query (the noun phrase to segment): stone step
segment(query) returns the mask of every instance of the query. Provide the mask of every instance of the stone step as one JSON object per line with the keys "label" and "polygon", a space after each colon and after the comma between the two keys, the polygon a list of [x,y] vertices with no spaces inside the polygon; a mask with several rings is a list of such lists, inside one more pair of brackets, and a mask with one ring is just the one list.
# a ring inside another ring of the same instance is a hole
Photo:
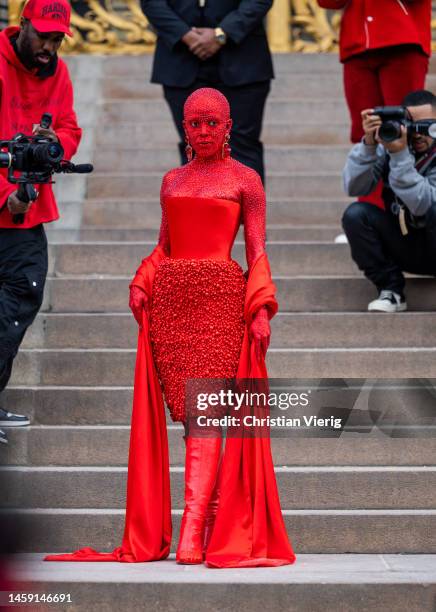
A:
{"label": "stone step", "polygon": [[[278,121],[274,118],[265,117],[265,121],[262,134],[262,140],[267,145],[349,145],[349,126],[346,115],[341,122],[321,124],[314,119],[311,123],[300,123]],[[115,125],[97,126],[95,132],[96,144],[97,148],[104,146],[118,148],[120,142],[127,143],[133,148],[142,147],[152,142],[158,147],[167,144],[175,145],[178,140],[176,130],[169,120],[155,121],[146,124],[135,125],[119,123]]]}
{"label": "stone step", "polygon": [[[294,121],[297,116],[300,122],[319,122],[319,124],[326,122],[341,123],[348,115],[345,100],[324,98],[319,100],[305,97],[303,92],[301,100],[295,99],[272,97],[269,100],[265,116],[275,121],[290,122]],[[102,102],[99,106],[99,121],[105,124],[115,125],[120,123],[127,124],[132,123],[136,125],[146,124],[152,121],[160,121],[164,119],[163,108],[164,101],[160,99],[133,100],[120,98]],[[77,107],[78,114],[84,111],[84,118],[86,122],[86,104]]]}
{"label": "stone step", "polygon": [[[316,375],[328,378],[379,378],[381,373],[384,378],[436,378],[436,348],[398,348],[360,349],[328,348],[326,349],[270,349],[267,358],[269,375],[273,378],[310,378]],[[96,386],[129,386],[133,384],[135,357],[136,351],[127,349],[93,349],[84,350],[29,349],[20,351],[16,360],[11,380],[13,385]]]}
{"label": "stone step", "polygon": [[[309,276],[303,277],[273,277],[277,288],[277,297],[282,312],[300,312],[304,313],[317,312],[366,312],[368,302],[376,297],[375,288],[364,278],[359,278],[357,269],[355,277],[334,277],[330,276],[320,277]],[[49,311],[63,313],[71,312],[84,313],[128,312],[128,287],[134,272],[128,277],[100,277],[80,276],[60,278],[49,278],[46,285],[43,312]],[[406,280],[406,292],[409,311],[436,311],[435,279],[425,277],[413,277]],[[360,344],[365,345],[363,338]],[[403,316],[401,313],[394,316]]]}
{"label": "stone step", "polygon": [[[374,396],[367,390],[356,399],[355,389],[350,389],[349,394],[342,390],[329,397],[329,405],[337,407],[341,417],[347,419],[344,431],[329,431],[320,436],[320,430],[305,431],[301,428],[286,428],[286,434],[295,440],[294,459],[299,464],[299,445],[303,443],[313,450],[307,454],[315,464],[335,463],[371,465],[376,464],[429,464],[434,462],[434,440],[422,431],[412,436],[409,428],[406,439],[403,429],[389,427],[393,423],[428,424],[429,415],[433,414],[432,384],[420,378],[419,384],[412,380],[404,390],[405,383],[392,389],[392,380],[386,392],[387,397],[381,394],[375,395],[376,411],[368,415],[368,403]],[[28,414],[32,424],[56,427],[67,426],[130,426],[133,388],[129,386],[29,386],[10,385],[4,392],[5,401],[10,411]],[[287,386],[319,389],[324,379],[286,379]],[[312,414],[324,412],[324,392],[320,392],[314,405]],[[26,439],[23,433],[26,429],[9,429],[10,436],[18,436],[22,448]],[[397,393],[408,393],[406,402],[403,394],[401,400],[394,403],[396,411],[392,412],[392,394]],[[324,444],[333,445],[332,438],[339,443],[334,451],[325,452]],[[171,419],[169,412],[165,409],[166,425],[178,427]],[[306,408],[303,414],[296,407],[292,416],[309,414]],[[404,446],[403,456],[398,455],[403,451],[398,445],[399,438]],[[314,444],[320,444],[320,459],[315,448]],[[276,441],[277,446],[287,445],[286,441]],[[272,429],[273,438],[278,433],[284,434]],[[360,381],[359,385],[366,382],[370,385],[373,381]],[[373,451],[367,453],[365,444]],[[415,445],[422,442],[422,447]],[[415,439],[419,433],[420,440]]]}
{"label": "stone step", "polygon": [[[425,379],[403,381],[396,379],[385,381],[384,388],[374,390],[374,380],[358,379],[356,385],[336,387],[337,381],[328,379],[271,379],[271,389],[307,389],[316,390],[309,407],[295,406],[291,416],[301,420],[293,426],[270,428],[278,461],[300,464],[299,445],[304,439],[307,449],[313,445],[312,439],[317,439],[324,454],[317,458],[317,450],[310,455],[315,464],[388,465],[392,464],[413,465],[431,464],[434,460],[433,416],[434,411],[433,382]],[[86,427],[99,431],[102,424],[109,428],[109,434],[116,436],[111,429],[130,427],[133,387],[95,386],[39,386],[8,386],[4,401],[10,410],[28,415],[33,427],[43,426],[47,428],[81,427],[84,434]],[[26,454],[28,438],[24,432],[31,431],[31,436],[46,435],[46,433],[24,429],[9,429],[9,433],[17,443],[17,454],[10,446],[4,448],[4,460],[13,463]],[[304,419],[310,415],[326,415],[326,404],[329,417],[332,412],[341,420],[343,430],[304,427]],[[168,410],[163,411],[169,430],[180,427],[180,423],[174,423]],[[288,438],[293,438],[291,453],[288,452]],[[332,452],[332,440],[339,442]],[[366,446],[372,449],[372,453],[366,454]],[[405,451],[397,445],[400,439]],[[330,445],[326,453],[323,444]],[[415,446],[419,439],[423,446]],[[356,447],[350,446],[350,439]],[[403,454],[399,459],[398,451]],[[273,415],[277,416],[277,407]]]}
{"label": "stone step", "polygon": [[[271,96],[282,97],[290,100],[302,98],[307,99],[338,99],[343,100],[343,82],[341,69],[325,72],[316,72],[311,74],[311,78],[305,78],[303,85],[301,73],[283,72],[272,83]],[[161,96],[161,88],[151,86],[145,74],[143,79],[125,74],[121,76],[106,76],[102,82],[102,94],[104,99],[143,99],[157,95],[156,89]],[[430,74],[426,81],[426,87],[431,90],[435,90],[436,75]],[[81,88],[86,94],[86,88]]]}
{"label": "stone step", "polygon": [[[156,239],[148,242],[119,242],[99,243],[91,242],[50,244],[49,250],[51,261],[51,272],[56,275],[88,275],[93,274],[118,276],[125,275],[133,275],[143,258],[150,254],[156,245]],[[351,260],[349,244],[341,244],[313,242],[300,242],[270,241],[266,247],[272,271],[277,276],[284,275],[289,276],[314,274],[321,276],[332,274],[337,275],[360,275],[355,263]],[[241,241],[234,245],[232,256],[242,267],[246,268],[245,255],[245,246]]]}
{"label": "stone step", "polygon": [[[359,346],[368,348],[399,347],[431,347],[435,345],[433,331],[436,327],[436,313],[405,312],[400,315],[390,317],[382,313],[279,313],[272,321],[271,347],[280,348],[342,348]],[[27,332],[22,348],[135,348],[137,340],[137,325],[131,313],[82,314],[72,313],[41,313]]]}
{"label": "stone step", "polygon": [[[278,145],[268,147],[265,151],[265,163],[267,168],[279,172],[308,172],[321,168],[325,172],[337,172],[343,169],[350,146],[346,145],[326,146],[313,146]],[[97,151],[94,161],[95,172],[142,172],[159,171],[163,173],[169,169],[180,164],[177,147],[169,145],[162,147],[153,147],[129,148],[129,143],[118,148],[104,147]]]}
{"label": "stone step", "polygon": [[[320,53],[307,55],[298,53],[292,54],[283,54],[273,54],[273,60],[274,68],[277,73],[288,72],[305,74],[309,70],[316,73],[335,72],[341,71],[337,53]],[[153,54],[143,54],[135,56],[104,56],[102,66],[102,76],[108,78],[125,77],[127,71],[130,76],[140,79],[148,78],[153,62]],[[74,64],[78,67],[84,68],[83,73],[87,75],[86,66],[87,64],[77,56],[75,57],[70,56],[66,59],[74,71]],[[92,55],[89,59],[93,61]],[[126,72],[126,65],[128,68]]]}
{"label": "stone step", "polygon": [[[74,76],[90,76],[90,66],[97,63],[98,72],[103,77],[116,77],[125,78],[126,74],[139,79],[147,78],[153,62],[153,54],[142,54],[134,56],[123,56],[109,55],[101,57],[91,56],[66,56],[65,58],[71,71]],[[304,74],[305,78],[310,71],[310,74],[341,73],[342,69],[337,52],[327,53],[317,52],[319,53],[273,53],[273,59],[274,69],[276,73],[276,80],[282,78],[282,73]],[[436,70],[436,62],[434,57],[430,58],[429,73],[433,74]]]}
{"label": "stone step", "polygon": [[[66,229],[47,229],[46,231],[49,242],[53,243],[92,242],[138,242],[157,241],[159,230],[158,226],[153,228],[135,229],[94,228]],[[318,242],[333,242],[336,236],[343,231],[339,224],[334,225],[320,225],[268,226],[266,232],[267,241]],[[235,240],[244,241],[242,225]]]}
{"label": "stone step", "polygon": [[[137,199],[115,198],[103,198],[87,199],[83,205],[83,227],[90,228],[107,227],[127,229],[155,228],[160,226],[161,218],[161,207],[158,199],[150,199],[145,197]],[[302,224],[306,226],[313,224],[320,225],[331,224],[340,225],[340,219],[350,199],[343,196],[336,199],[307,198],[289,199],[274,199],[268,196],[267,203],[267,216],[268,224],[293,225]]]}
{"label": "stone step", "polygon": [[[110,423],[125,415],[126,425],[95,426],[73,425],[32,426],[25,428],[8,428],[9,445],[1,451],[1,465],[28,466],[127,466],[130,431],[129,425],[131,406],[130,401],[128,405],[120,405],[114,410],[107,406],[103,419]],[[372,432],[360,433],[343,432],[336,438],[298,436],[270,438],[275,466],[307,466],[309,456],[311,466],[424,466],[434,464],[436,453],[436,437],[404,438],[392,438],[373,428]],[[185,453],[182,439],[183,429],[180,425],[168,425],[168,437],[171,465],[183,466]],[[42,405],[34,408],[33,418],[49,419],[48,410]],[[60,421],[68,408],[63,404],[54,418]],[[23,406],[26,393],[15,394],[21,401],[19,405]],[[73,413],[64,419],[80,419],[79,415]],[[58,396],[63,400],[68,394],[62,390]],[[7,397],[13,397],[14,392],[9,391]],[[113,395],[119,398],[120,394],[114,390]],[[89,415],[89,421],[96,417]],[[44,395],[45,389],[38,395]]]}
{"label": "stone step", "polygon": [[[294,549],[297,553],[350,553],[379,554],[395,553],[426,554],[436,553],[436,544],[434,536],[436,529],[436,510],[308,510],[284,511],[285,524]],[[71,551],[90,545],[99,551],[110,551],[121,544],[124,522],[124,510],[112,509],[83,509],[79,510],[41,509],[13,514],[15,525],[19,524],[26,536],[18,551],[45,552],[60,552]],[[173,513],[173,551],[177,545],[181,511]],[[96,565],[86,566],[93,571]],[[46,571],[51,572],[53,566],[48,566]],[[148,573],[141,571],[141,577]]]}
{"label": "stone step", "polygon": [[175,564],[174,554],[167,560],[147,564],[145,572],[143,565],[127,564],[113,564],[53,563],[48,567],[41,554],[15,555],[11,561],[11,572],[21,584],[25,584],[29,592],[70,592],[75,608],[95,612],[116,609],[132,612],[142,609],[152,612],[188,609],[192,612],[233,612],[236,608],[242,612],[272,610],[276,612],[337,612],[339,600],[341,610],[357,612],[399,612],[405,609],[411,612],[432,612],[436,588],[435,558],[431,555],[366,555],[340,554],[314,555],[301,553],[298,549],[296,562],[292,565],[275,568],[224,569],[212,571],[202,565],[189,567]]}
{"label": "stone step", "polygon": [[[271,173],[267,176],[267,196],[274,198],[302,197],[324,198],[344,197],[341,174],[337,172],[313,172]],[[89,198],[97,198],[114,197],[131,199],[140,198],[145,196],[158,198],[162,180],[162,174],[149,172],[145,173],[137,173],[131,172],[123,173],[109,172],[107,173],[94,173],[89,176],[87,183],[87,194]]]}
{"label": "stone step", "polygon": [[[282,509],[336,509],[436,509],[436,466],[411,467],[385,466],[368,467],[340,466],[275,467]],[[98,509],[111,508],[125,509],[126,497],[127,467],[29,467],[10,466],[1,468],[3,508],[85,508],[90,507]],[[184,509],[184,468],[172,466],[170,470],[172,508]]]}

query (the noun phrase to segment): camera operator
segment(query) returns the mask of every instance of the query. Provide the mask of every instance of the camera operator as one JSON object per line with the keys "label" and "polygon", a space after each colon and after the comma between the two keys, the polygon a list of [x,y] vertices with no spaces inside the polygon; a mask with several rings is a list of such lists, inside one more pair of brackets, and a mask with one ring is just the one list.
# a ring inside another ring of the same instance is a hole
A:
{"label": "camera operator", "polygon": [[[5,140],[13,138],[18,132],[28,135],[40,135],[63,146],[65,159],[69,160],[77,150],[81,135],[73,108],[73,89],[66,64],[58,57],[57,52],[66,34],[72,36],[69,28],[71,9],[68,0],[30,0],[24,8],[19,27],[9,27],[0,33],[0,139]],[[32,203],[23,202],[18,196],[17,186],[6,181],[7,171],[1,168],[0,173],[0,394],[6,386],[10,378],[13,362],[28,326],[32,323],[42,303],[44,286],[47,273],[47,242],[43,224],[58,219],[59,215],[51,184],[35,185],[39,197]],[[27,425],[30,421],[24,416],[11,414],[2,407],[0,411],[0,427]],[[43,112],[52,114],[52,125],[44,129],[39,123]],[[14,221],[14,215],[24,214],[24,222],[18,226]],[[6,435],[1,431],[0,441],[7,441]]]}
{"label": "camera operator", "polygon": [[364,136],[361,142],[355,145],[349,154],[343,173],[345,191],[351,196],[364,196],[372,192],[379,179],[383,180],[383,196],[385,211],[361,201],[352,203],[344,213],[342,223],[350,245],[352,257],[359,267],[374,284],[379,292],[379,297],[368,305],[368,311],[396,312],[407,310],[404,292],[405,281],[402,271],[419,274],[436,276],[436,143],[424,126],[436,121],[436,98],[430,91],[418,90],[407,95],[402,102],[411,120],[399,125],[399,137],[381,139],[380,133],[387,134],[382,129],[382,119],[370,109],[362,111]]}

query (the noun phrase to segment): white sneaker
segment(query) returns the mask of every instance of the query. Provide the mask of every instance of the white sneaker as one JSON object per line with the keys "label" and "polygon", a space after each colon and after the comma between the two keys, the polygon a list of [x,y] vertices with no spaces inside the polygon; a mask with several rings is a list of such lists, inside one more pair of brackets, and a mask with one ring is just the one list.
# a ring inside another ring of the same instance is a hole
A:
{"label": "white sneaker", "polygon": [[368,311],[373,311],[393,313],[398,312],[407,311],[407,304],[404,296],[390,290],[381,290],[379,297],[368,304]]}
{"label": "white sneaker", "polygon": [[30,424],[29,418],[23,415],[15,414],[7,411],[0,407],[0,427],[13,427],[26,426]]}
{"label": "white sneaker", "polygon": [[337,244],[347,244],[348,242],[347,236],[343,233],[338,235],[337,235],[334,240],[334,243]]}

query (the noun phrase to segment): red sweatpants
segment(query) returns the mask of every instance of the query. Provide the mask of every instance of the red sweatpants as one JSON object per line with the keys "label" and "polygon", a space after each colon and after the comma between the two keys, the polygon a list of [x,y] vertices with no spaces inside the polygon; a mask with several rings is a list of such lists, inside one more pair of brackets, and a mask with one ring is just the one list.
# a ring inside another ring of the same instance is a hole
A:
{"label": "red sweatpants", "polygon": [[400,105],[405,95],[415,90],[423,89],[428,68],[428,57],[414,45],[403,45],[365,52],[345,61],[343,74],[345,94],[351,117],[351,142],[359,142],[363,135],[361,113],[363,109],[386,105]]}
{"label": "red sweatpants", "polygon": [[[386,105],[400,105],[405,95],[415,90],[424,88],[429,59],[416,45],[402,45],[367,52],[348,59],[344,64],[344,90],[351,117],[351,142],[359,142],[363,136],[361,110]],[[358,199],[375,204],[381,208],[385,208],[382,198],[382,181],[369,196]]]}

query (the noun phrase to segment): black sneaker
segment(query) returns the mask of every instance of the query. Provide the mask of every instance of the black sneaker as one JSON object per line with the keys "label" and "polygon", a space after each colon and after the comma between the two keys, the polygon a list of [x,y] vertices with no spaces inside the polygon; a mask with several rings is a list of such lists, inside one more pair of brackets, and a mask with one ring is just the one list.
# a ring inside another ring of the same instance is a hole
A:
{"label": "black sneaker", "polygon": [[29,418],[25,416],[8,412],[0,408],[0,427],[13,427],[26,426],[30,424]]}
{"label": "black sneaker", "polygon": [[8,444],[8,441],[6,433],[2,430],[0,428],[0,443],[7,444]]}
{"label": "black sneaker", "polygon": [[369,303],[368,307],[368,311],[383,312],[393,313],[398,312],[407,311],[407,304],[404,295],[394,292],[390,290],[382,290],[379,295],[377,299]]}

